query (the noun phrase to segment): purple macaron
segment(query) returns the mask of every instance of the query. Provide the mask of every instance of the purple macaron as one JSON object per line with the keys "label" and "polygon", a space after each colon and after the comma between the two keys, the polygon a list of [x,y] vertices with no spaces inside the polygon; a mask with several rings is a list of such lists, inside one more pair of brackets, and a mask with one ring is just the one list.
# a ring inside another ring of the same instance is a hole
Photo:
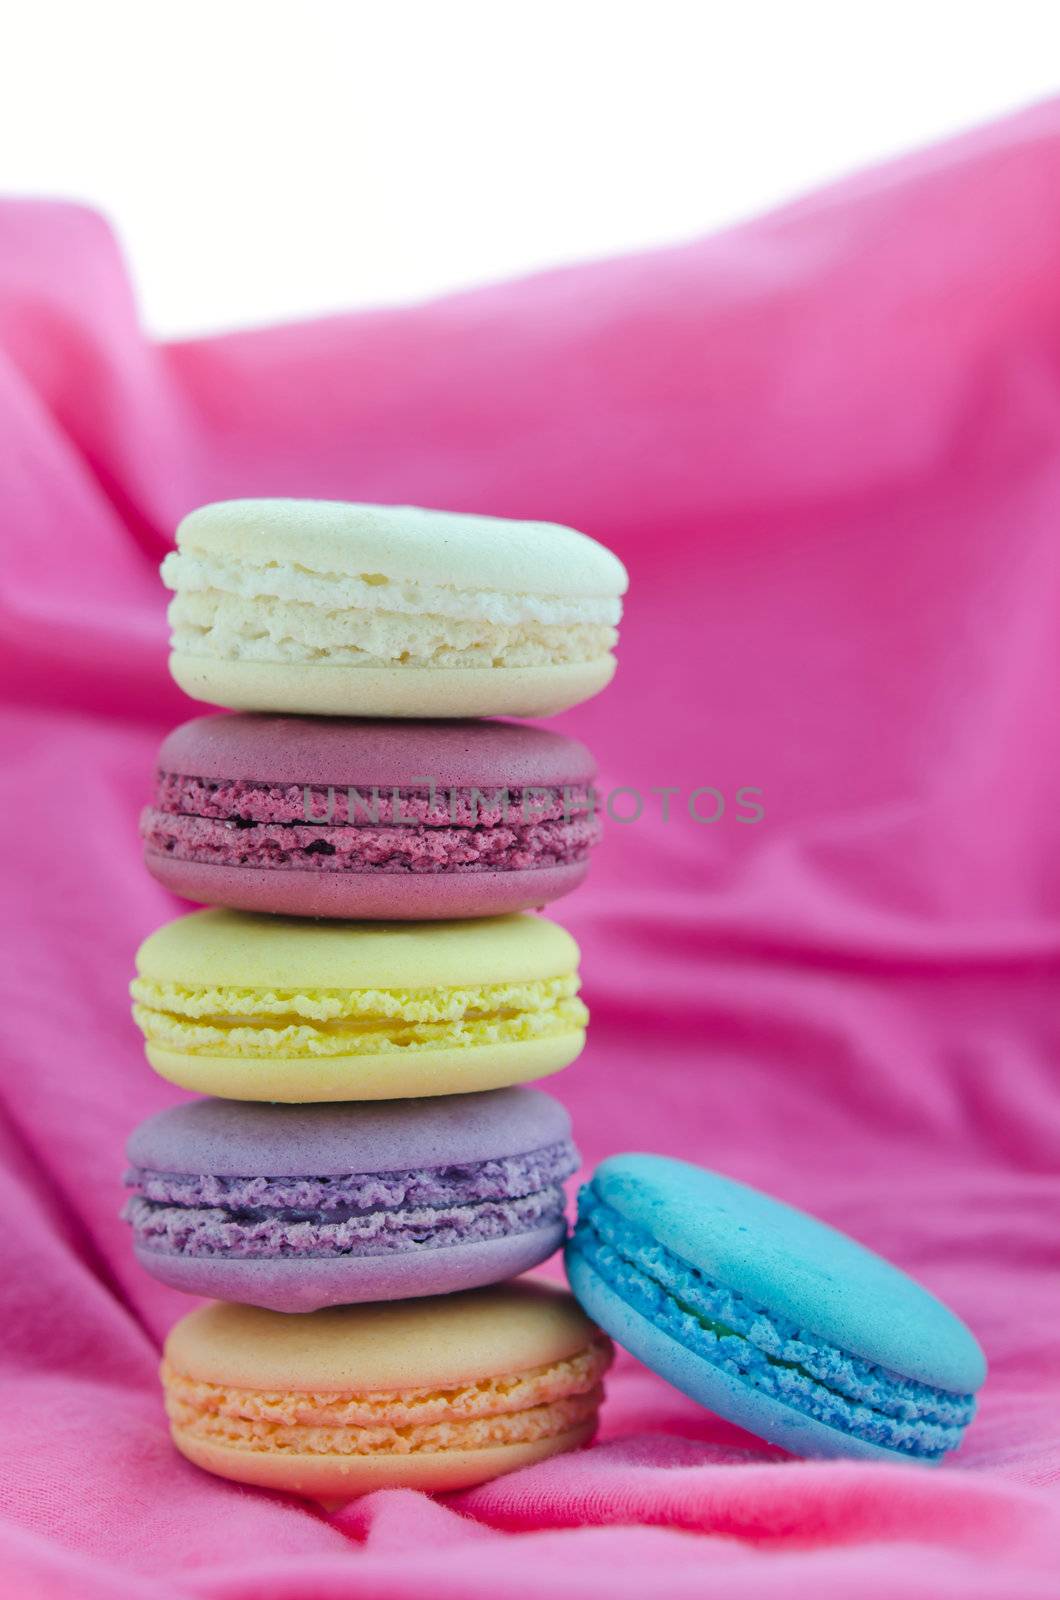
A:
{"label": "purple macaron", "polygon": [[499,1282],[541,1263],[563,1243],[566,1233],[563,1182],[579,1165],[567,1111],[542,1091],[519,1087],[463,1096],[385,1102],[285,1105],[203,1099],[168,1109],[144,1122],[128,1139],[126,1183],[135,1191],[122,1213],[133,1228],[136,1257],[153,1276],[188,1293],[294,1313],[332,1305],[436,1295]]}
{"label": "purple macaron", "polygon": [[201,903],[287,915],[359,919],[426,920],[487,916],[539,907],[573,890],[583,878],[600,829],[593,786],[596,765],[582,743],[549,730],[503,722],[377,721],[221,713],[194,719],[172,732],[160,750],[155,797],[140,821],[149,871],[175,893]]}

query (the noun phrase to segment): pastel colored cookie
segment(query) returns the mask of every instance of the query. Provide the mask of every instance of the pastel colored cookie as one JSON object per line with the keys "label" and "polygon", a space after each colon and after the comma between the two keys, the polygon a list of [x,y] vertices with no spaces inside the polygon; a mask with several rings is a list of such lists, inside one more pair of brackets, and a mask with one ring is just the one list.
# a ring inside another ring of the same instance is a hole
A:
{"label": "pastel colored cookie", "polygon": [[958,1446],[975,1410],[974,1395],[985,1379],[985,1358],[970,1331],[950,1310],[900,1270],[826,1224],[733,1180],[679,1161],[648,1155],[619,1155],[603,1162],[579,1197],[579,1221],[566,1253],[569,1282],[585,1310],[621,1344],[683,1392],[738,1425],[799,1456],[876,1458],[933,1465]]}
{"label": "pastel colored cookie", "polygon": [[539,1264],[562,1244],[566,1234],[563,1182],[579,1165],[568,1114],[552,1096],[527,1088],[509,1088],[474,1095],[355,1104],[294,1106],[205,1099],[169,1108],[141,1125],[129,1138],[127,1184],[136,1191],[125,1207],[139,1261],[154,1277],[189,1293],[293,1312],[350,1303],[442,1294],[501,1281]]}
{"label": "pastel colored cookie", "polygon": [[600,827],[592,784],[596,766],[583,744],[542,728],[503,722],[383,722],[223,713],[196,719],[173,731],[160,750],[155,801],[142,815],[147,867],[172,891],[207,904],[299,916],[402,919],[467,918],[529,909],[566,894],[583,879]]}
{"label": "pastel colored cookie", "polygon": [[235,709],[392,717],[534,716],[562,711],[598,693],[613,677],[615,636],[628,576],[616,557],[595,541],[566,527],[404,507],[278,499],[229,501],[202,507],[184,519],[162,568],[163,582],[176,593],[169,610],[172,633],[171,671],[179,685],[195,698]]}
{"label": "pastel colored cookie", "polygon": [[327,1500],[347,1498],[375,1489],[401,1487],[435,1491],[462,1489],[586,1443],[594,1433],[611,1347],[565,1292],[525,1282],[412,1302],[346,1307],[292,1317],[260,1308],[213,1303],[193,1312],[174,1327],[166,1342],[161,1374],[173,1440],[180,1451],[199,1467],[233,1480]]}
{"label": "pastel colored cookie", "polygon": [[235,1099],[292,1102],[389,1099],[465,1093],[511,1085],[554,1073],[576,1059],[584,1044],[587,1011],[578,997],[578,948],[567,932],[542,917],[526,914],[454,922],[411,923],[315,922],[211,909],[170,922],[148,938],[138,951],[133,1014],[147,1041],[147,1057],[159,1075],[188,1089]]}

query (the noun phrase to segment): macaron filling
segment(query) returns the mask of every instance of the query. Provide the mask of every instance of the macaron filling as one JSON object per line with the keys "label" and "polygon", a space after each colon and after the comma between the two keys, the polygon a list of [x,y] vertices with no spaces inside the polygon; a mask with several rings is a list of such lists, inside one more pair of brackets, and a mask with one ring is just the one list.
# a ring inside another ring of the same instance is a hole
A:
{"label": "macaron filling", "polygon": [[405,1455],[453,1450],[467,1451],[556,1437],[593,1423],[603,1396],[602,1379],[613,1357],[609,1340],[599,1335],[583,1350],[566,1359],[519,1373],[481,1378],[452,1388],[411,1388],[393,1392],[341,1393],[253,1390],[204,1381],[178,1371],[167,1358],[161,1368],[167,1412],[176,1434],[234,1450],[305,1455]]}
{"label": "macaron filling", "polygon": [[158,775],[155,803],[141,815],[141,833],[149,850],[182,861],[226,866],[334,872],[412,874],[495,872],[570,865],[584,861],[600,836],[600,825],[591,788],[583,783],[559,788],[507,789],[491,784],[438,790],[341,788],[211,780],[162,770]]}
{"label": "macaron filling", "polygon": [[220,1176],[164,1172],[137,1166],[126,1172],[126,1184],[137,1191],[128,1201],[122,1216],[131,1223],[138,1247],[162,1254],[229,1259],[326,1258],[379,1255],[463,1245],[548,1228],[562,1228],[565,1202],[562,1184],[578,1167],[578,1152],[566,1138],[534,1151],[484,1161],[403,1171],[311,1177]]}
{"label": "macaron filling", "polygon": [[402,1053],[492,1045],[553,1037],[580,1031],[587,1025],[588,1012],[576,994],[580,985],[576,973],[557,977],[459,988],[442,987],[420,990],[363,989],[294,991],[227,986],[203,987],[137,978],[130,985],[134,1018],[149,1042],[187,1055],[307,1058]]}
{"label": "macaron filling", "polygon": [[947,1391],[900,1375],[843,1350],[720,1284],[658,1243],[645,1229],[631,1222],[598,1196],[591,1183],[579,1194],[579,1214],[571,1246],[623,1302],[694,1354],[780,1403],[837,1430],[915,1459],[934,1461],[956,1448],[975,1412],[975,1396]]}
{"label": "macaron filling", "polygon": [[161,568],[162,580],[176,595],[169,608],[173,650],[179,654],[236,661],[403,668],[520,667],[594,661],[608,654],[616,643],[622,603],[617,598],[514,594],[419,582],[378,573],[340,574],[279,561],[257,564],[241,558],[237,563],[187,548],[167,554]]}

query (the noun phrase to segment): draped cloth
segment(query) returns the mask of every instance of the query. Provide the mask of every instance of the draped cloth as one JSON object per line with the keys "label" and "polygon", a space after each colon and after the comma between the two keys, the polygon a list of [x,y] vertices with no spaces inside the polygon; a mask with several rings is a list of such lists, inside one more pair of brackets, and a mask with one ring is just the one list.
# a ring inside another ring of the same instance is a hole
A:
{"label": "draped cloth", "polygon": [[[144,335],[116,238],[101,217],[70,204],[11,202],[0,205],[0,609],[5,817],[0,1277],[0,1573],[10,1594],[90,1600],[306,1600],[310,1597],[694,1597],[1054,1596],[1060,1543],[1060,731],[1060,101],[847,181],[731,232],[660,252],[574,267],[417,306],[164,344]],[[614,1150],[653,1149],[712,1166],[820,1214],[910,1270],[972,1323],[992,1364],[978,1419],[946,1467],[797,1462],[724,1424],[621,1355],[595,1447],[448,1498],[387,1490],[337,1510],[221,1482],[185,1464],[168,1443],[156,1374],[160,1339],[189,1303],[142,1274],[119,1216],[124,1137],[141,1118],[180,1097],[147,1069],[125,998],[137,942],[181,907],[142,868],[136,830],[161,736],[197,710],[168,680],[161,561],[179,517],[203,501],[243,495],[291,495],[409,503],[569,522],[613,546],[632,573],[617,679],[601,697],[557,721],[595,750],[613,815],[587,884],[554,911],[581,942],[591,1041],[582,1060],[550,1085],[569,1105],[587,1166]]]}

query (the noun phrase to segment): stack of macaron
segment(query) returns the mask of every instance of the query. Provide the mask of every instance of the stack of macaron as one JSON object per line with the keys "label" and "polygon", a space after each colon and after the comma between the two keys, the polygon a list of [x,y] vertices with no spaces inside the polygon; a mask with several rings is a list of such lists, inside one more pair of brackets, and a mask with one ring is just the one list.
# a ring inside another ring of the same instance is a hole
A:
{"label": "stack of macaron", "polygon": [[165,740],[142,828],[148,869],[172,891],[207,907],[161,927],[140,947],[132,995],[149,1062],[162,1077],[201,1096],[152,1117],[130,1136],[127,1214],[139,1262],[160,1281],[213,1301],[180,1321],[167,1341],[161,1376],[175,1444],[196,1464],[231,1478],[331,1499],[385,1485],[460,1488],[584,1443],[593,1433],[611,1346],[567,1292],[514,1278],[558,1250],[566,1235],[563,1183],[579,1165],[567,1113],[554,1097],[525,1085],[569,1066],[583,1047],[586,1024],[574,940],[537,910],[580,883],[599,832],[591,755],[577,740],[506,718],[554,714],[595,694],[609,682],[626,572],[605,548],[569,528],[405,508],[251,499],[206,506],[184,519],[162,571],[172,599],[172,675],[191,695],[226,710],[188,722]]}
{"label": "stack of macaron", "polygon": [[[129,1219],[138,1261],[161,1282],[210,1301],[179,1322],[168,1338],[161,1373],[174,1442],[191,1461],[224,1477],[333,1501],[385,1485],[455,1490],[583,1444],[593,1435],[613,1338],[692,1399],[792,1453],[934,1465],[960,1444],[986,1371],[979,1344],[953,1313],[897,1269],[822,1222],[716,1173],[654,1155],[610,1156],[586,1184],[568,1241],[563,1184],[579,1164],[564,1107],[528,1082],[561,1071],[580,1054],[586,1027],[574,940],[538,910],[579,885],[598,835],[593,759],[576,740],[505,718],[551,714],[596,693],[609,681],[625,571],[605,549],[567,528],[405,509],[290,501],[242,501],[206,507],[185,519],[162,573],[172,590],[173,675],[193,696],[229,709],[188,722],[165,740],[142,826],[148,869],[174,893],[208,906],[161,927],[139,950],[132,1000],[151,1066],[166,1080],[199,1094],[140,1125],[128,1142]],[[522,1277],[565,1243],[570,1294]]]}

